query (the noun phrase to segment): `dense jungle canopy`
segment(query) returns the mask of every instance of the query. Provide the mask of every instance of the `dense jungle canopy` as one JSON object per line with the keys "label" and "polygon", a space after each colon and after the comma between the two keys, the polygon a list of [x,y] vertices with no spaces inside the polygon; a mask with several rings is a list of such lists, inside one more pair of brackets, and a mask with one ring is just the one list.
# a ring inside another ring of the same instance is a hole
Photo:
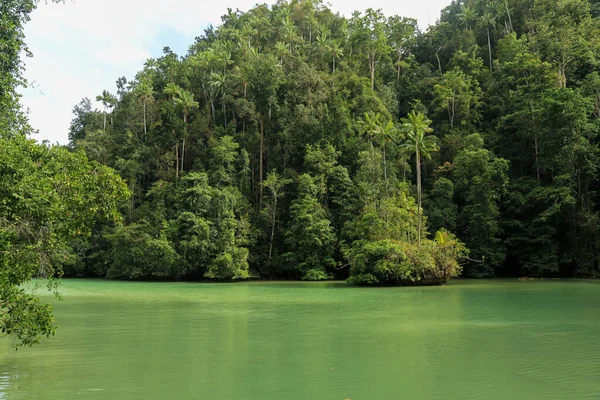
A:
{"label": "dense jungle canopy", "polygon": [[[463,276],[597,276],[599,272],[598,176],[597,165],[600,118],[600,18],[600,3],[577,0],[474,0],[456,1],[444,9],[438,23],[421,32],[416,21],[370,9],[347,18],[335,14],[320,2],[296,1],[257,6],[247,12],[228,10],[220,26],[207,29],[182,57],[165,47],[163,57],[148,60],[133,79],[119,78],[117,93],[101,93],[104,110],[95,110],[87,98],[75,107],[69,147],[115,170],[128,182],[131,195],[123,226],[97,226],[92,240],[78,243],[79,262],[67,268],[70,275],[127,278],[232,279],[249,277],[321,279],[365,273],[367,253],[388,252],[382,247],[411,244],[434,237],[439,229],[454,233],[470,249]],[[424,214],[420,225],[417,208],[421,196]]]}

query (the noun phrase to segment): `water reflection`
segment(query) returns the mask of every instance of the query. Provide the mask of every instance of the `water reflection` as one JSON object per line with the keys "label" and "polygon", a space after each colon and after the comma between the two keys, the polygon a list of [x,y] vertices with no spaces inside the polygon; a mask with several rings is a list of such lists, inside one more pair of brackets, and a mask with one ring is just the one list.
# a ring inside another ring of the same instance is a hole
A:
{"label": "water reflection", "polygon": [[65,300],[55,307],[60,327],[58,336],[32,349],[5,352],[0,360],[0,399],[71,399],[83,397],[98,399],[398,399],[477,399],[534,398],[559,399],[598,398],[600,392],[600,345],[596,339],[600,331],[597,285],[562,283],[516,285],[506,282],[470,282],[434,288],[395,288],[365,289],[323,284],[268,284],[254,283],[234,285],[146,284],[77,281],[65,283]]}
{"label": "water reflection", "polygon": [[7,394],[9,387],[10,389],[10,377],[8,373],[0,373],[0,399],[3,400],[8,398],[6,392]]}

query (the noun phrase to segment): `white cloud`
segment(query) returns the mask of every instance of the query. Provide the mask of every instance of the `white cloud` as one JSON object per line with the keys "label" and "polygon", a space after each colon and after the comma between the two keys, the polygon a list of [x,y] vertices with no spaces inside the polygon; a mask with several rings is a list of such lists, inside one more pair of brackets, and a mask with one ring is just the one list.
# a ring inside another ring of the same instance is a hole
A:
{"label": "white cloud", "polygon": [[[26,61],[26,78],[37,83],[35,87],[23,90],[23,103],[30,111],[30,123],[40,131],[37,140],[47,139],[52,142],[66,143],[72,108],[83,97],[93,98],[105,89],[115,92],[115,79],[121,76],[132,77],[150,55],[158,56],[163,46],[186,48],[209,24],[218,25],[228,8],[247,10],[255,4],[256,0],[230,0],[226,3],[185,0],[68,0],[65,4],[41,3],[26,27],[26,40],[35,57]],[[378,2],[350,2],[338,0],[331,0],[330,5],[333,10],[349,16],[354,9],[382,8],[387,15],[397,14],[417,18],[421,26],[435,22],[442,7],[448,4],[450,0],[423,0],[418,3],[401,0],[393,0]]]}
{"label": "white cloud", "polygon": [[435,23],[439,18],[441,9],[449,5],[452,0],[422,0],[418,1],[404,0],[398,0],[372,1],[357,1],[329,0],[332,10],[337,11],[346,16],[350,16],[354,10],[364,10],[368,8],[378,9],[382,9],[387,16],[397,15],[414,18],[418,20],[419,26],[423,29],[429,25]]}

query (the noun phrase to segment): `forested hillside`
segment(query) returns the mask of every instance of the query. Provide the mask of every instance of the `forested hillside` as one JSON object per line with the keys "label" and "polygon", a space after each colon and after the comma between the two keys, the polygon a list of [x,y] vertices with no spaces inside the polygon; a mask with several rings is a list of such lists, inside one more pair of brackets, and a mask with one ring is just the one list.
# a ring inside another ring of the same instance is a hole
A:
{"label": "forested hillside", "polygon": [[434,282],[451,276],[461,267],[463,276],[600,276],[600,231],[597,170],[600,121],[600,2],[583,0],[457,0],[444,9],[438,23],[421,32],[415,21],[369,9],[344,19],[319,2],[304,0],[257,6],[247,12],[229,11],[220,25],[200,34],[184,56],[165,48],[162,57],[148,60],[133,79],[118,78],[116,93],[103,92],[98,98],[105,107],[97,111],[88,98],[75,106],[69,148],[116,170],[129,185],[130,197],[123,206],[124,224],[97,223],[92,237],[71,243],[79,258],[65,269],[69,275],[140,279],[242,279],[247,277],[298,279],[348,278],[358,283],[410,282],[414,278]]}

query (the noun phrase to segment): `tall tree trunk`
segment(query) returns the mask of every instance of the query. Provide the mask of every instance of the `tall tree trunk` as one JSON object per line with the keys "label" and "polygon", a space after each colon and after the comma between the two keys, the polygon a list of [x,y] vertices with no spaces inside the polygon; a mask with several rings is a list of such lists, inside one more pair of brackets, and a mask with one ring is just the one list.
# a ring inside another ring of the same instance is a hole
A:
{"label": "tall tree trunk", "polygon": [[513,27],[512,20],[509,8],[508,9],[508,4],[506,0],[504,2],[504,3],[506,10],[509,21],[509,27],[511,32],[513,31]]}
{"label": "tall tree trunk", "polygon": [[451,105],[451,113],[450,118],[451,128],[453,128],[454,119],[455,115],[455,95],[453,90],[453,93]]}
{"label": "tall tree trunk", "polygon": [[560,87],[565,88],[567,87],[566,69],[567,63],[563,54],[562,56],[562,60],[559,67],[559,81]]}
{"label": "tall tree trunk", "polygon": [[184,163],[185,147],[185,135],[182,141],[181,158],[181,164],[180,169],[183,173],[184,166]]}
{"label": "tall tree trunk", "polygon": [[333,58],[333,71],[331,72],[335,73],[335,66],[336,68],[335,61],[335,55]]}
{"label": "tall tree trunk", "polygon": [[538,183],[542,182],[541,181],[540,175],[539,160],[539,155],[538,142],[537,135],[534,139],[535,154],[536,170]]}
{"label": "tall tree trunk", "polygon": [[492,58],[491,39],[490,28],[488,25],[487,36],[488,41],[489,57],[489,62],[490,70],[492,73],[492,67],[493,69],[492,62]]}
{"label": "tall tree trunk", "polygon": [[254,196],[255,202],[259,199],[257,199],[256,184],[256,176],[255,178],[256,171],[254,160],[252,160],[251,163],[251,188],[253,196]]}
{"label": "tall tree trunk", "polygon": [[443,72],[441,63],[438,53],[439,55],[439,51],[441,51],[442,47],[439,47],[435,54],[438,64],[440,75],[441,76],[443,76]]}
{"label": "tall tree trunk", "polygon": [[[538,183],[542,182],[541,181],[540,177],[539,160],[539,154],[538,137],[534,136],[535,161],[536,166],[536,170]],[[536,130],[536,120],[534,111],[533,102],[534,101],[530,100],[530,108],[532,116],[532,121],[534,133]]]}
{"label": "tall tree trunk", "polygon": [[383,156],[384,176],[384,180],[386,196],[387,196],[388,192],[388,185],[387,172],[386,153],[386,147],[385,142],[384,140],[383,147]]}
{"label": "tall tree trunk", "polygon": [[421,240],[421,220],[422,216],[421,207],[421,176],[420,155],[418,145],[420,144],[416,140],[416,156],[417,178],[417,185],[418,207],[418,245],[420,248]]}
{"label": "tall tree trunk", "polygon": [[373,92],[374,90],[374,84],[375,66],[375,54],[373,54],[371,58],[371,54],[369,57],[370,64],[371,82],[371,88]]}
{"label": "tall tree trunk", "polygon": [[105,109],[103,121],[103,131],[106,131],[107,114],[106,110]]}
{"label": "tall tree trunk", "polygon": [[132,217],[132,212],[134,208],[135,200],[134,193],[135,195],[135,184],[133,179],[132,178],[130,185],[131,196],[130,199],[131,201],[129,213],[129,217],[130,221]]}
{"label": "tall tree trunk", "polygon": [[595,105],[595,109],[594,114],[599,120],[600,118],[600,92],[598,89],[596,92]]}
{"label": "tall tree trunk", "polygon": [[260,118],[260,144],[259,167],[259,209],[262,209],[263,191],[263,169],[264,147],[264,122],[262,116]]}
{"label": "tall tree trunk", "polygon": [[185,148],[185,144],[187,133],[187,116],[184,112],[184,129],[185,129],[183,138],[182,142],[181,159],[181,165],[180,170],[183,171],[184,167]]}
{"label": "tall tree trunk", "polygon": [[274,202],[272,212],[272,220],[271,231],[269,249],[269,260],[271,260],[274,237],[276,222],[276,214],[277,200],[277,196],[278,195],[274,194],[273,199]]}
{"label": "tall tree trunk", "polygon": [[144,131],[144,137],[146,137],[147,132],[146,115],[146,103],[144,99],[143,104],[143,113]]}
{"label": "tall tree trunk", "polygon": [[179,176],[179,147],[177,141],[175,145],[176,164],[176,169],[175,167],[176,173],[176,178],[180,177]]}

